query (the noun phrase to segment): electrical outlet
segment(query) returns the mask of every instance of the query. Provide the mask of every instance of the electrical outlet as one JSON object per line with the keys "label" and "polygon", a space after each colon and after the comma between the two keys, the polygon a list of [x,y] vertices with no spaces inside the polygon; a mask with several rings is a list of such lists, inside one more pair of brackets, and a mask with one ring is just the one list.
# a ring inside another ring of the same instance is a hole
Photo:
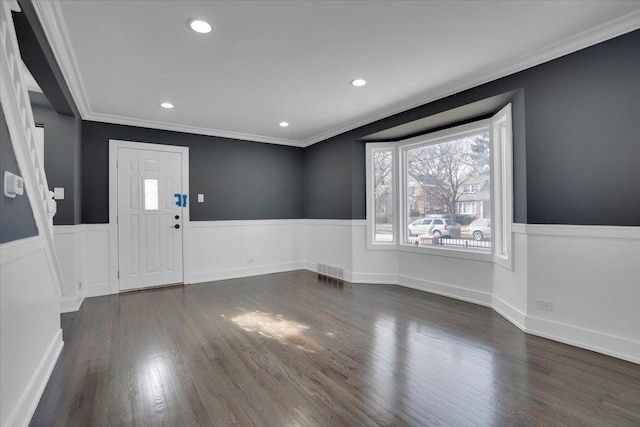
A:
{"label": "electrical outlet", "polygon": [[539,300],[535,300],[536,308],[540,310],[549,311],[553,311],[553,304],[551,301]]}

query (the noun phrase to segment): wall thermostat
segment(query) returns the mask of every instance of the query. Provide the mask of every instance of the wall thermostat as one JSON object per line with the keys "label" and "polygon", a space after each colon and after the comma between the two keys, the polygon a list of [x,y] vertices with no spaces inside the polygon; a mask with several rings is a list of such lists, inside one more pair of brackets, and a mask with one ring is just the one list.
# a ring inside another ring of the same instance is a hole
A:
{"label": "wall thermostat", "polygon": [[18,195],[24,194],[24,182],[23,178],[8,171],[4,171],[4,195],[10,198],[14,198]]}

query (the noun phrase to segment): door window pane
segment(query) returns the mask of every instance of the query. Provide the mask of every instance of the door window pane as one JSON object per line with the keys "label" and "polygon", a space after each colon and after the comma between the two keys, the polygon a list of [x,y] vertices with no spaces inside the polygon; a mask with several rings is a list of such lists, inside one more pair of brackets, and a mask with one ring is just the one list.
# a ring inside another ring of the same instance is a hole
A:
{"label": "door window pane", "polygon": [[158,179],[144,179],[144,206],[145,210],[159,210],[158,191]]}

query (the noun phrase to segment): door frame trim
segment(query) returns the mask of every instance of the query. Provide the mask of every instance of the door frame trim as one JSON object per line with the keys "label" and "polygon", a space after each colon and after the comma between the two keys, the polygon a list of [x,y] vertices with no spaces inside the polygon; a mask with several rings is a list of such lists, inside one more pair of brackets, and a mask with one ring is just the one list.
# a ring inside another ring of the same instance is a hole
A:
{"label": "door frame trim", "polygon": [[[189,195],[189,147],[130,141],[109,139],[109,263],[109,283],[111,294],[118,294],[120,290],[118,275],[118,266],[119,254],[117,216],[118,184],[117,166],[118,149],[122,148],[152,151],[171,152],[182,154],[182,171],[183,191]],[[190,208],[184,210],[183,219],[183,243],[182,247],[183,269],[183,283],[188,285],[191,271],[190,258]]]}

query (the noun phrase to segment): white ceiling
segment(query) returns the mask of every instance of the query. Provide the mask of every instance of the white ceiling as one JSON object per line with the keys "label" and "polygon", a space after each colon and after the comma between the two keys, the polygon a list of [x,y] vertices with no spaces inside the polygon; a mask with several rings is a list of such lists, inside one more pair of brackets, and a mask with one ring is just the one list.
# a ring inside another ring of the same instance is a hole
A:
{"label": "white ceiling", "polygon": [[[305,146],[372,121],[540,63],[640,27],[640,1],[219,1],[63,1],[36,1],[36,9],[79,108],[85,119],[292,145]],[[214,32],[203,36],[187,28],[187,19],[203,18],[215,26]],[[348,84],[355,77],[364,77],[369,83],[359,89]],[[164,111],[158,103],[170,100],[176,108]],[[292,125],[280,129],[278,123],[284,120]]]}

